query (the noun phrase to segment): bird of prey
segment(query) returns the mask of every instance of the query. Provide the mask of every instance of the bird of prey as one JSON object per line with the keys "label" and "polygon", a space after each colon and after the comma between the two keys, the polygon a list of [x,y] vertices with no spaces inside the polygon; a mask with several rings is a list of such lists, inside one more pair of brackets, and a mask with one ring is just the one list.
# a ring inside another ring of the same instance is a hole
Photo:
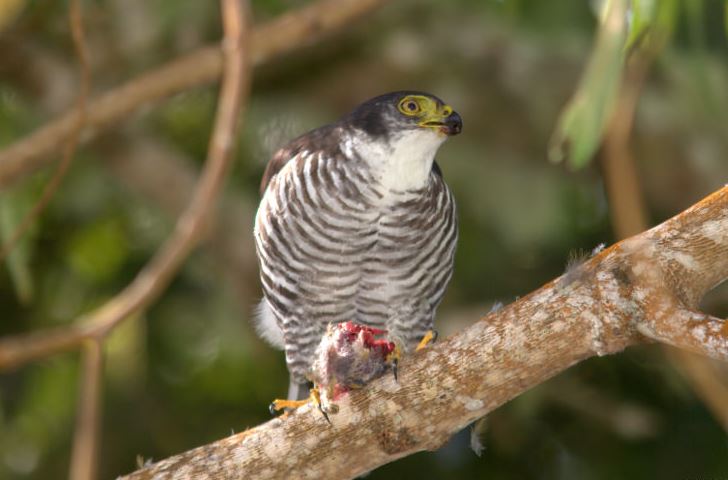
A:
{"label": "bird of prey", "polygon": [[320,127],[297,138],[275,153],[267,166],[261,184],[262,199],[256,216],[254,231],[264,297],[259,306],[256,320],[258,333],[276,347],[284,350],[290,378],[288,400],[306,398],[315,351],[329,325],[347,321],[387,330],[387,338],[403,351],[411,351],[434,326],[434,315],[451,277],[458,233],[455,201],[434,158],[445,139],[462,131],[461,116],[433,94],[402,90],[370,99],[333,124]]}

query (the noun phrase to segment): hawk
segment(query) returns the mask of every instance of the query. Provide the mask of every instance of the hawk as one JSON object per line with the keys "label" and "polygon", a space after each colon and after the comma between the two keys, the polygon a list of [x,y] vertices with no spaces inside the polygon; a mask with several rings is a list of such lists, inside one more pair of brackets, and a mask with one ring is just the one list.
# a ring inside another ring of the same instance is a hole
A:
{"label": "hawk", "polygon": [[411,351],[434,326],[434,316],[451,276],[458,234],[455,201],[434,158],[445,139],[462,131],[461,116],[433,94],[399,90],[366,101],[338,121],[306,133],[276,152],[267,166],[261,184],[262,197],[256,217],[254,231],[264,297],[259,306],[256,320],[258,333],[274,346],[284,350],[290,378],[288,400],[305,399],[317,346],[331,324],[349,321],[387,330],[387,338],[403,351]]}

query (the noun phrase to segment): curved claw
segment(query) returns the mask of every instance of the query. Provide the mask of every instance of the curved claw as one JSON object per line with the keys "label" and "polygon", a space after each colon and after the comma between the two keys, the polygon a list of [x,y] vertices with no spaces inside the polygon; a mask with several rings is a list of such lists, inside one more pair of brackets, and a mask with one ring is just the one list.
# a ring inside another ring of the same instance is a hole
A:
{"label": "curved claw", "polygon": [[325,419],[329,424],[329,425],[333,425],[332,424],[327,413],[323,408],[321,404],[319,404],[318,407],[319,411],[321,412]]}
{"label": "curved claw", "polygon": [[318,387],[314,387],[311,391],[310,400],[316,405],[318,409],[324,417],[327,422],[332,425],[329,417],[329,413],[334,414],[338,412],[338,406],[332,403],[327,403],[326,407],[324,407],[324,403],[321,398],[321,393]]}

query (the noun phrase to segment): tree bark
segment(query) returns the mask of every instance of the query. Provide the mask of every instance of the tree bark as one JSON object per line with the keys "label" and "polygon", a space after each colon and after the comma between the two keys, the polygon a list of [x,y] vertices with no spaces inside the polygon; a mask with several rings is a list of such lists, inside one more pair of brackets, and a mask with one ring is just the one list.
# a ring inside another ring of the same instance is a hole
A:
{"label": "tree bark", "polygon": [[617,353],[629,346],[657,341],[728,361],[728,323],[695,310],[703,294],[728,277],[728,187],[723,188],[679,215],[650,230],[619,243],[599,253],[529,295],[487,316],[454,336],[403,359],[398,382],[388,375],[339,400],[339,413],[330,416],[330,425],[310,404],[283,418],[276,418],[260,426],[153,464],[124,477],[128,479],[167,478],[215,479],[220,478],[268,479],[275,478],[351,478],[414,452],[439,448],[452,434],[506,402],[588,357]]}

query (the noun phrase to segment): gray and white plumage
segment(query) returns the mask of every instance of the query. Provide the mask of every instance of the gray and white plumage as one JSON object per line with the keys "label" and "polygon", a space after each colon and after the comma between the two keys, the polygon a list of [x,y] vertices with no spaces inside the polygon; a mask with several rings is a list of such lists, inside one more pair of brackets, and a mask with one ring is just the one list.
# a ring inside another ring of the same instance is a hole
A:
{"label": "gray and white plumage", "polygon": [[437,98],[422,92],[395,92],[369,100],[337,122],[312,131],[296,139],[277,152],[268,164],[262,183],[262,198],[255,220],[255,237],[264,296],[258,311],[258,333],[275,346],[284,349],[291,378],[289,397],[302,397],[317,346],[329,324],[350,321],[388,330],[388,337],[406,351],[413,348],[428,330],[433,329],[434,316],[452,274],[457,235],[457,218],[454,200],[433,157],[447,136],[459,133],[462,125],[459,115]]}

